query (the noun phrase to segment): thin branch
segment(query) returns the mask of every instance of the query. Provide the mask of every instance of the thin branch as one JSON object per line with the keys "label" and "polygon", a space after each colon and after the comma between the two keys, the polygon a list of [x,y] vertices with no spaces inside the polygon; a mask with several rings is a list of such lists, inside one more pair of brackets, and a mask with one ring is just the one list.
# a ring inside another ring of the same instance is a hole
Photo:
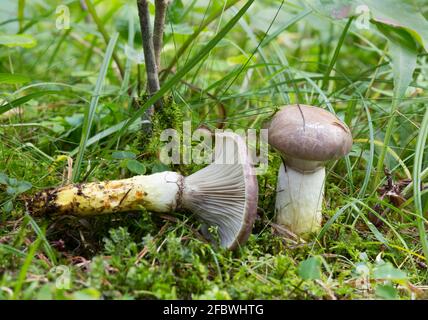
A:
{"label": "thin branch", "polygon": [[[145,0],[137,0],[138,11],[139,13],[140,24],[144,54],[148,88],[149,94],[152,95],[156,93],[160,88],[159,84],[158,71],[155,59],[151,29],[150,24],[150,15],[148,6],[148,2]],[[156,107],[161,107],[160,101],[156,102]],[[153,114],[153,110],[149,112]]]}
{"label": "thin branch", "polygon": [[160,59],[163,43],[163,38],[166,12],[169,1],[167,0],[155,0],[155,18],[154,22],[153,41],[155,60],[159,72],[160,69]]}

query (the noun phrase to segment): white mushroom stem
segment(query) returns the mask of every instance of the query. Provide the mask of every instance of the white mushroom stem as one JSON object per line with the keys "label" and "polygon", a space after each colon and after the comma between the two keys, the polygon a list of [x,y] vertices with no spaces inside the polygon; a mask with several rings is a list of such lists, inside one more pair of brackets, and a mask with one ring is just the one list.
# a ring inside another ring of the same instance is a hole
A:
{"label": "white mushroom stem", "polygon": [[177,207],[178,196],[180,187],[183,183],[183,177],[175,172],[163,172],[145,176],[141,175],[127,179],[81,184],[72,184],[59,188],[46,190],[36,195],[31,201],[29,207],[30,211],[35,215],[44,214],[54,214],[58,215],[67,214],[71,214],[82,216],[105,214],[117,212],[133,211],[143,207],[150,211],[161,212],[169,212],[173,210]]}
{"label": "white mushroom stem", "polygon": [[277,192],[275,208],[278,223],[286,226],[289,230],[298,235],[303,236],[316,231],[320,229],[322,217],[321,211],[324,192],[325,168],[323,167],[313,172],[307,172],[303,173],[295,170],[288,166],[281,164],[278,175]]}

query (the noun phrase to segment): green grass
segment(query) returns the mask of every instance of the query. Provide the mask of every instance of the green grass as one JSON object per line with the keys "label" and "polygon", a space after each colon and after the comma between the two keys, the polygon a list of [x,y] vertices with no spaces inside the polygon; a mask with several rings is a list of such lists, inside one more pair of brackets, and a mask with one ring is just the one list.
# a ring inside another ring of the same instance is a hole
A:
{"label": "green grass", "polygon": [[[369,30],[356,29],[355,19],[331,20],[300,1],[260,1],[209,1],[209,11],[199,2],[174,1],[170,9],[161,66],[174,72],[165,72],[159,93],[148,99],[144,97],[144,65],[137,66],[132,57],[124,54],[125,45],[140,50],[141,44],[136,7],[124,1],[89,1],[90,12],[82,10],[78,1],[67,1],[71,14],[71,30],[56,30],[55,22],[56,1],[48,0],[45,8],[27,1],[10,0],[10,11],[0,14],[0,24],[6,34],[26,33],[38,41],[32,48],[1,46],[0,59],[0,299],[376,299],[380,298],[421,299],[428,297],[427,239],[428,183],[427,115],[428,57],[420,47],[410,88],[401,97],[395,92],[397,83],[406,88],[405,79],[397,79],[391,66],[389,46],[374,26]],[[172,99],[167,112],[156,118],[154,133],[171,124],[179,131],[181,119],[191,120],[193,130],[202,124],[215,127],[221,118],[217,110],[223,108],[226,116],[225,129],[261,128],[278,107],[288,102],[318,105],[335,113],[349,125],[353,133],[354,145],[348,157],[328,164],[322,231],[304,243],[288,237],[274,223],[276,176],[280,161],[279,156],[270,149],[268,172],[258,177],[260,191],[258,217],[249,242],[235,253],[215,248],[200,236],[198,219],[183,212],[160,215],[144,211],[91,218],[66,217],[59,219],[32,217],[27,214],[22,200],[36,191],[66,183],[70,172],[75,181],[94,181],[131,177],[126,161],[113,156],[114,151],[133,152],[148,174],[167,169],[189,174],[201,167],[194,165],[163,166],[158,160],[159,138],[146,139],[139,129],[144,109],[163,96]],[[70,288],[58,285],[64,265],[71,272]],[[128,93],[141,97],[139,110],[135,110]],[[421,13],[428,17],[427,5],[421,7]],[[122,76],[116,69],[118,64],[124,67]],[[395,188],[381,190],[389,182]]]}

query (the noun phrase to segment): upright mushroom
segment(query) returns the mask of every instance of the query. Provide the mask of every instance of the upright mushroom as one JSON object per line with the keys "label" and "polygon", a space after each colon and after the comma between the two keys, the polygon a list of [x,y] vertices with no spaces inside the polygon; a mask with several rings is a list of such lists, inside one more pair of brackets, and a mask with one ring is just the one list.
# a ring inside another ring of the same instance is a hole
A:
{"label": "upright mushroom", "polygon": [[256,177],[248,155],[245,143],[237,134],[229,133],[216,133],[216,139],[227,143],[216,143],[215,162],[188,177],[184,177],[177,173],[168,171],[145,176],[136,176],[128,179],[80,184],[73,184],[40,192],[27,201],[27,207],[29,212],[34,215],[68,215],[87,216],[120,212],[134,211],[142,207],[155,212],[169,212],[180,209],[191,210],[197,217],[210,226],[217,226],[221,246],[232,250],[245,243],[249,236],[256,216],[258,189]]}
{"label": "upright mushroom", "polygon": [[324,193],[325,167],[325,161],[339,158],[345,155],[350,151],[352,144],[352,136],[348,126],[333,114],[321,108],[305,105],[290,105],[284,107],[276,113],[270,122],[268,136],[269,142],[279,153],[284,160],[279,169],[275,209],[278,223],[284,225],[296,234],[303,236],[316,231],[320,228],[322,217],[321,212]]}

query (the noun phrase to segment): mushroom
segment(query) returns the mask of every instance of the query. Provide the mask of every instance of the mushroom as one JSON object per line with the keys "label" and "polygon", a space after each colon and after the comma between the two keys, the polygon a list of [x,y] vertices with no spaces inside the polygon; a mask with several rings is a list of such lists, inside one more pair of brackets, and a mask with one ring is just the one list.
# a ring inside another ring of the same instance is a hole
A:
{"label": "mushroom", "polygon": [[283,162],[279,168],[275,209],[278,223],[283,225],[296,234],[304,237],[320,228],[322,217],[321,212],[324,193],[325,167],[325,161],[337,159],[349,153],[352,145],[352,136],[349,127],[333,114],[321,108],[305,105],[288,105],[275,114],[269,125],[268,137],[269,143],[282,157]]}
{"label": "mushroom", "polygon": [[225,133],[216,133],[215,161],[206,167],[187,177],[170,171],[146,175],[135,176],[128,179],[80,184],[72,184],[57,188],[42,191],[26,201],[28,211],[34,215],[68,215],[87,216],[121,212],[134,211],[143,207],[150,211],[162,213],[182,209],[191,211],[201,220],[208,225],[217,227],[220,245],[225,248],[233,250],[246,242],[251,232],[256,215],[258,192],[258,186],[253,167],[248,156],[245,143],[239,135],[229,132]]}

